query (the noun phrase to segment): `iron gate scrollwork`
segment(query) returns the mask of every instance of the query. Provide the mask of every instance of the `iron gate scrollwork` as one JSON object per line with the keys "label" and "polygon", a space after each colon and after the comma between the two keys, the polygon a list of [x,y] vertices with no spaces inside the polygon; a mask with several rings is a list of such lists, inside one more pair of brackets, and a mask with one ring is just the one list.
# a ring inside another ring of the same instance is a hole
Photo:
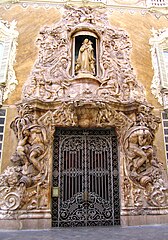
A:
{"label": "iron gate scrollwork", "polygon": [[52,227],[60,226],[58,227],[69,226],[86,226],[109,225],[120,225],[120,211],[119,188],[119,175],[118,166],[117,143],[117,138],[114,129],[109,129],[105,130],[99,129],[56,129],[54,138],[53,157],[53,187],[59,187],[59,197],[52,197]]}

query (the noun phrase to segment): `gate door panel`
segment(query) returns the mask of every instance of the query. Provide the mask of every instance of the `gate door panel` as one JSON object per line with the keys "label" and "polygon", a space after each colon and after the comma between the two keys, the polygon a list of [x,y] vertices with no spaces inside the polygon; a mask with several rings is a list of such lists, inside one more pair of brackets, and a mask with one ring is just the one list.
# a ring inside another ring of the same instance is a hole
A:
{"label": "gate door panel", "polygon": [[86,226],[109,225],[116,225],[120,224],[119,178],[118,173],[117,141],[113,128],[109,130],[68,129],[57,129],[55,133],[54,147],[53,174],[53,188],[59,189],[59,195],[52,197],[52,226]]}

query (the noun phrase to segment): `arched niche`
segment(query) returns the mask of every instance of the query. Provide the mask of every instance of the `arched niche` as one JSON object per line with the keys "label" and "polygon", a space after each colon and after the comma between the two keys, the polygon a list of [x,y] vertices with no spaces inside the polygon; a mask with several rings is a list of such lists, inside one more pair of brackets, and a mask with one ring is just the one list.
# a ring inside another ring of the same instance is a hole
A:
{"label": "arched niche", "polygon": [[94,64],[94,71],[92,74],[93,76],[97,76],[99,75],[99,71],[100,67],[99,66],[99,38],[96,34],[91,31],[87,30],[82,30],[77,32],[72,35],[72,63],[71,67],[72,71],[71,73],[73,77],[74,76],[78,75],[78,73],[76,70],[77,61],[80,49],[83,44],[85,40],[86,39],[87,39],[91,42],[91,46],[93,50],[93,56],[95,60],[93,66]]}

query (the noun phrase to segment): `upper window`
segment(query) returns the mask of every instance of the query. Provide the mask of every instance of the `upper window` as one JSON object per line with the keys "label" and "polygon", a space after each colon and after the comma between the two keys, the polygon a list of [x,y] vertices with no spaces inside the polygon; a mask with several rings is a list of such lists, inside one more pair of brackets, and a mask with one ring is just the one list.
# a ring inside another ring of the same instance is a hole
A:
{"label": "upper window", "polygon": [[167,79],[168,81],[168,47],[167,45],[167,49],[164,49],[163,54],[165,66]]}
{"label": "upper window", "polygon": [[5,109],[0,109],[0,160],[1,162],[2,156],[3,146],[4,134],[5,123],[6,111]]}
{"label": "upper window", "polygon": [[166,154],[167,164],[168,166],[168,113],[167,112],[163,112],[162,114],[162,118],[163,130],[164,136],[165,150]]}
{"label": "upper window", "polygon": [[147,6],[150,7],[164,7],[168,4],[166,4],[166,0],[147,0]]}
{"label": "upper window", "polygon": [[154,76],[152,82],[151,88],[152,92],[158,100],[164,107],[164,109],[168,109],[168,29],[164,29],[157,31],[158,30],[153,30],[153,35],[150,41],[152,57],[152,61],[154,72]]}
{"label": "upper window", "polygon": [[16,22],[14,21],[9,24],[7,21],[0,20],[0,105],[2,105],[2,102],[7,99],[10,92],[14,90],[17,83],[18,83],[16,79],[15,74],[13,67],[14,61],[15,61],[16,49],[17,44],[18,32],[15,30],[16,26]]}

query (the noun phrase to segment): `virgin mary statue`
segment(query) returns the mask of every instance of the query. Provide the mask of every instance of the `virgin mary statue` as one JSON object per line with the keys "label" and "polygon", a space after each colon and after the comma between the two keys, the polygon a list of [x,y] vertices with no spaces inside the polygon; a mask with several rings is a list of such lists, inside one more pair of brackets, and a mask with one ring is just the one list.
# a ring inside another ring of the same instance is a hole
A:
{"label": "virgin mary statue", "polygon": [[77,74],[80,73],[92,74],[93,76],[95,73],[95,65],[94,50],[92,46],[92,42],[86,38],[83,42],[82,45],[79,50],[78,57],[76,61],[75,71]]}

